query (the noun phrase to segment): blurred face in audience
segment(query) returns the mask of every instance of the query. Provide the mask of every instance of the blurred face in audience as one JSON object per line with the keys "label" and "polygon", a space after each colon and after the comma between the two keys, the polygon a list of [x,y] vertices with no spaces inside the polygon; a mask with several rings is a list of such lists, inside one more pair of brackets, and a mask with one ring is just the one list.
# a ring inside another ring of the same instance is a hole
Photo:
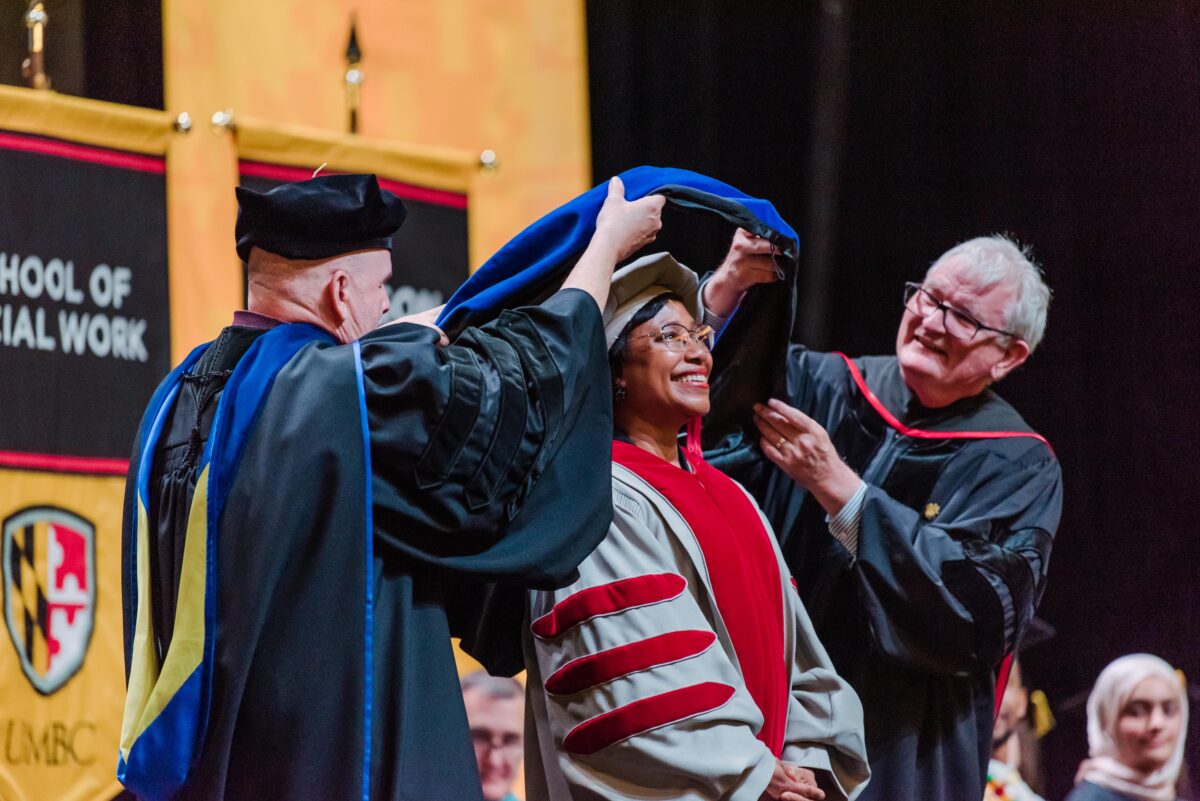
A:
{"label": "blurred face in audience", "polygon": [[1149,773],[1163,766],[1172,756],[1181,733],[1181,713],[1177,690],[1168,685],[1164,678],[1152,677],[1140,682],[1121,711],[1116,726],[1115,738],[1120,762],[1139,771]]}
{"label": "blurred face in audience", "polygon": [[485,801],[499,801],[509,795],[518,775],[523,754],[524,697],[494,698],[481,689],[470,689],[463,696]]}

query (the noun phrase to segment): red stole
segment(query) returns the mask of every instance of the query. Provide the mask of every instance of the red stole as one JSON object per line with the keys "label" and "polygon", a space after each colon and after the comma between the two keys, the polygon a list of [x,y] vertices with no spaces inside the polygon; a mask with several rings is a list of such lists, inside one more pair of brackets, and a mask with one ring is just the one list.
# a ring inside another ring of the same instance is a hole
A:
{"label": "red stole", "polygon": [[778,757],[782,755],[790,690],[789,663],[784,654],[782,585],[777,559],[759,515],[739,486],[724,474],[695,455],[687,454],[694,473],[687,472],[636,446],[620,441],[613,441],[613,459],[642,478],[666,498],[690,526],[703,553],[719,613],[730,635],[747,689],[764,716],[764,724],[757,737]]}

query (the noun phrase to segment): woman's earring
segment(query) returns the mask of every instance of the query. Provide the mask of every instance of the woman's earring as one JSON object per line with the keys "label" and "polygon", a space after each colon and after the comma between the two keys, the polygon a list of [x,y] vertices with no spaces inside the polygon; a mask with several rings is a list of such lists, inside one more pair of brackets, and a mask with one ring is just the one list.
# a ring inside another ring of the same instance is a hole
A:
{"label": "woman's earring", "polygon": [[613,399],[614,403],[621,403],[627,396],[626,388],[622,383],[614,382]]}

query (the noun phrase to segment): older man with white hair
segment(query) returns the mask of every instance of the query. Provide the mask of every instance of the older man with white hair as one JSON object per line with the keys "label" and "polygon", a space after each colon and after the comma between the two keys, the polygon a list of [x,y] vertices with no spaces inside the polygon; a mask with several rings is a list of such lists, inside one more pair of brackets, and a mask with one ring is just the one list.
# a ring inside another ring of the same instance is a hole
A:
{"label": "older man with white hair", "polygon": [[[1050,445],[989,387],[1026,362],[1043,337],[1050,294],[1039,270],[1013,241],[996,235],[963,242],[938,258],[921,282],[906,285],[895,355],[852,358],[789,345],[785,379],[777,396],[753,408],[758,437],[730,436],[709,454],[711,461],[743,482],[760,502],[776,530],[801,596],[836,667],[862,697],[873,779],[861,798],[978,801],[985,789],[998,667],[1020,638],[1043,591],[1051,543],[1061,515],[1061,470]],[[708,323],[720,328],[752,285],[776,280],[770,244],[739,230],[722,265],[701,290]],[[740,351],[735,325],[724,348]],[[722,403],[720,388],[713,388],[714,412]]]}

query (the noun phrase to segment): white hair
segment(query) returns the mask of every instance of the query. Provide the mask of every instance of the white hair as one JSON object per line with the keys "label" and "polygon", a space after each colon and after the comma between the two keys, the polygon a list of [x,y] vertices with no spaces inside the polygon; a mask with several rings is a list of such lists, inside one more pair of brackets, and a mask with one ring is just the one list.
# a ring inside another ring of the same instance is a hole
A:
{"label": "white hair", "polygon": [[1004,322],[999,326],[1015,334],[1027,343],[1032,354],[1044,337],[1051,291],[1045,282],[1042,270],[1030,257],[1030,248],[1018,244],[1008,236],[998,234],[971,239],[955,246],[939,257],[929,272],[951,257],[960,257],[965,261],[967,274],[981,287],[991,287],[1003,281],[1009,281],[1016,285],[1016,295],[1006,311]]}
{"label": "white hair", "polygon": [[470,690],[479,690],[487,698],[497,700],[516,698],[524,698],[524,688],[520,682],[510,677],[502,677],[492,676],[484,670],[477,670],[460,678],[460,688],[464,693]]}

